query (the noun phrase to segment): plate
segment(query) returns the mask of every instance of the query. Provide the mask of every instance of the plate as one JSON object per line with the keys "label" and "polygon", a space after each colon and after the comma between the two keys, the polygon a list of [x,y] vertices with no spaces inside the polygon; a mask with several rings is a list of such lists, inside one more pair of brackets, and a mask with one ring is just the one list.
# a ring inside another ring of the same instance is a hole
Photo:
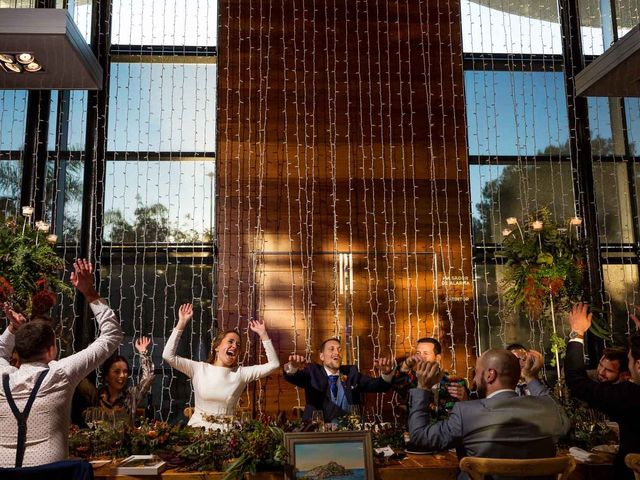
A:
{"label": "plate", "polygon": [[430,451],[418,450],[404,449],[405,453],[415,455],[430,455],[438,453],[437,451]]}

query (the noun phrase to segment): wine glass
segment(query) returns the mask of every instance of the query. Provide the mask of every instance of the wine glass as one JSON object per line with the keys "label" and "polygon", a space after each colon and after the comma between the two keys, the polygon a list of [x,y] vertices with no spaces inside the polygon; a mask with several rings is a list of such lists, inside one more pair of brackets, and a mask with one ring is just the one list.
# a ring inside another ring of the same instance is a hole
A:
{"label": "wine glass", "polygon": [[83,413],[83,417],[85,422],[90,429],[95,429],[98,420],[97,417],[97,413],[98,409],[94,407],[88,407]]}
{"label": "wine glass", "polygon": [[313,425],[316,425],[318,431],[324,431],[324,421],[323,412],[320,410],[313,410],[311,419]]}

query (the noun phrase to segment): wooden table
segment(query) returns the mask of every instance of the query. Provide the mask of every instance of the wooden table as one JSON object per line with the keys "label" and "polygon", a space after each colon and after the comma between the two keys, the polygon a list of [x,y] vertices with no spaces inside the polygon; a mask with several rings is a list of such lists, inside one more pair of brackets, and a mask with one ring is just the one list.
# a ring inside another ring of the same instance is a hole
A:
{"label": "wooden table", "polygon": [[[428,455],[409,455],[400,462],[376,468],[376,480],[412,480],[421,478],[431,480],[455,480],[457,471],[458,460],[455,454],[450,452]],[[164,471],[159,477],[116,475],[113,463],[94,469],[95,480],[139,480],[145,478],[161,478],[165,480],[221,480],[225,474],[220,472],[178,472],[171,470]],[[587,480],[614,479],[612,465],[596,465],[578,464],[576,469],[570,477],[571,480]],[[250,478],[257,480],[282,480],[284,477],[282,472],[260,472]]]}

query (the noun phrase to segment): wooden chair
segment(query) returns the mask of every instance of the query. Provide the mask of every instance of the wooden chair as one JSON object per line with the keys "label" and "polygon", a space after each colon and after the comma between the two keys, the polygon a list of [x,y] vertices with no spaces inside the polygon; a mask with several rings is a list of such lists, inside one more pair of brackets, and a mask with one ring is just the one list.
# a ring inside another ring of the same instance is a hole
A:
{"label": "wooden chair", "polygon": [[558,480],[566,480],[576,467],[575,460],[570,456],[563,456],[561,457],[534,459],[500,459],[473,457],[466,457],[461,460],[459,465],[461,470],[469,475],[472,480],[482,480],[485,475],[500,475],[522,477],[554,475],[558,476]]}
{"label": "wooden chair", "polygon": [[636,480],[640,480],[640,454],[627,454],[625,457],[625,462],[626,466],[633,470]]}

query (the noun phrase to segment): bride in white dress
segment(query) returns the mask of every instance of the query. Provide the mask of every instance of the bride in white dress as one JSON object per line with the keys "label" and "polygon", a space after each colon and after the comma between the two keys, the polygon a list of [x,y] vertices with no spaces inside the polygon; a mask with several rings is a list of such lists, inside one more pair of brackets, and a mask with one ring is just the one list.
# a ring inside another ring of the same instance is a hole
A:
{"label": "bride in white dress", "polygon": [[280,363],[263,321],[251,321],[248,327],[260,337],[267,356],[267,363],[253,366],[238,366],[238,361],[241,351],[241,340],[239,334],[234,330],[222,332],[213,341],[213,355],[208,362],[193,361],[176,355],[177,346],[182,334],[193,316],[193,304],[182,304],[179,309],[178,322],[167,342],[162,354],[163,359],[172,367],[191,378],[195,396],[195,409],[187,425],[195,427],[205,427],[209,429],[228,429],[228,423],[212,418],[217,416],[221,418],[234,415],[238,401],[247,384],[268,375],[279,367]]}

